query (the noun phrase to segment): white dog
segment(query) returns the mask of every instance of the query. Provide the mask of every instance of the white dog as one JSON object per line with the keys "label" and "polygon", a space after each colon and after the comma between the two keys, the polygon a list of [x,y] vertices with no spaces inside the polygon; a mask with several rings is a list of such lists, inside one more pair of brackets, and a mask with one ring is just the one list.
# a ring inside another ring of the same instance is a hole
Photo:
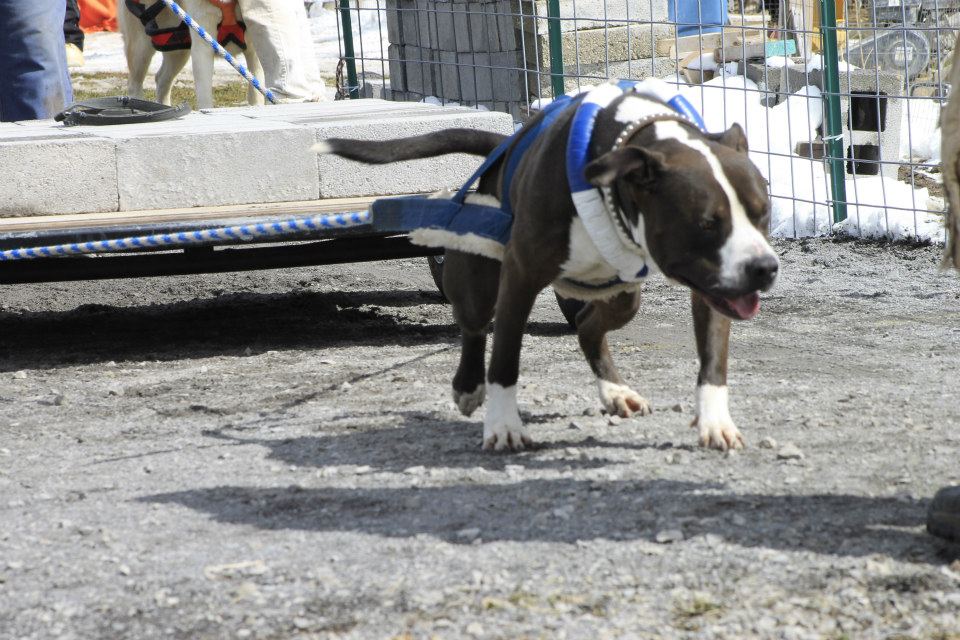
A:
{"label": "white dog", "polygon": [[[159,46],[162,54],[162,63],[156,77],[157,101],[167,105],[171,105],[171,89],[175,77],[184,67],[188,58],[192,58],[192,64],[198,108],[213,108],[213,77],[215,53],[207,42],[188,29],[160,0],[125,0],[126,7],[118,7],[118,19],[123,36],[129,72],[128,83],[128,96],[143,98],[143,83],[151,61]],[[263,78],[262,66],[248,38],[245,51],[238,44],[243,32],[234,29],[217,29],[220,23],[229,24],[233,11],[240,22],[239,8],[231,4],[225,5],[217,0],[179,0],[178,4],[207,32],[218,37],[224,47],[233,55],[243,52],[248,70],[256,77]],[[247,92],[247,102],[252,105],[264,104],[264,97],[251,85]],[[187,40],[190,34],[188,49]]]}

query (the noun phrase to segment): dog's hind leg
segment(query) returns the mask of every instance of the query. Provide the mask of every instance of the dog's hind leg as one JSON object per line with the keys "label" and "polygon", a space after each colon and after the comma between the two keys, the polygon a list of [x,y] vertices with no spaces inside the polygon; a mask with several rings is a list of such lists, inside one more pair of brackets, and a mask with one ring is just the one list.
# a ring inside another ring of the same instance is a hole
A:
{"label": "dog's hind leg", "polygon": [[190,56],[190,50],[176,50],[163,53],[161,66],[156,75],[156,100],[161,103],[167,105],[172,105],[172,100],[171,94],[173,84],[176,77],[184,67]]}
{"label": "dog's hind leg", "polygon": [[[206,41],[198,36],[192,37],[190,53],[195,86],[197,105],[199,109],[213,108],[214,104],[213,93],[213,85],[215,54]],[[217,34],[217,24],[220,18],[220,12],[211,5],[205,2],[203,7],[196,10],[193,16],[194,20],[209,33]]]}
{"label": "dog's hind leg", "polygon": [[[244,55],[247,67],[252,75],[262,82],[264,81],[263,68],[256,52],[252,45],[248,42]],[[263,105],[265,102],[265,98],[252,84],[248,83],[247,90],[247,103],[250,105]]]}
{"label": "dog's hind leg", "polygon": [[452,383],[454,401],[463,415],[469,416],[483,403],[485,395],[484,374],[485,350],[488,328],[494,314],[500,269],[500,262],[485,257],[449,250],[445,254],[443,277],[444,290],[453,307],[454,316],[461,329],[462,343],[460,361]]}
{"label": "dog's hind leg", "polygon": [[700,367],[697,384],[697,415],[691,426],[699,427],[700,445],[722,450],[742,448],[743,438],[730,416],[728,402],[727,373],[730,320],[710,307],[700,294],[692,292],[692,310]]}
{"label": "dog's hind leg", "polygon": [[635,414],[646,415],[652,412],[649,403],[624,383],[610,355],[606,334],[623,327],[633,318],[639,308],[640,294],[639,290],[634,292],[623,292],[608,300],[592,302],[582,309],[577,317],[577,330],[580,346],[596,378],[601,402],[608,413],[629,417]]}

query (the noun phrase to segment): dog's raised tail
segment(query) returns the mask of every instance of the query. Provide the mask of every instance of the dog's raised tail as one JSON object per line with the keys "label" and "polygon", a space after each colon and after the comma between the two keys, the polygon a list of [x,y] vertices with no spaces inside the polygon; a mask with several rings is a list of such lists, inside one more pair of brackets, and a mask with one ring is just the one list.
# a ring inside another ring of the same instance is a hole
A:
{"label": "dog's raised tail", "polygon": [[349,159],[370,164],[383,164],[407,160],[425,158],[454,153],[465,153],[473,155],[485,156],[492,152],[507,136],[493,132],[471,129],[459,128],[445,130],[413,137],[376,141],[360,140],[341,138],[330,138],[313,145],[312,150],[321,154],[332,154]]}

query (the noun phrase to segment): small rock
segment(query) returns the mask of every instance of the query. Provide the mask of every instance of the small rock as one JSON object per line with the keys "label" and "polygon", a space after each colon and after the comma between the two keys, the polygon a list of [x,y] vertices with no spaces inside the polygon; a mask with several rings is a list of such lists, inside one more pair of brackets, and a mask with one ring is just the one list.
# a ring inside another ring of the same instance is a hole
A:
{"label": "small rock", "polygon": [[683,413],[683,408],[681,404],[678,403],[672,406],[672,411],[679,413]]}
{"label": "small rock", "polygon": [[246,628],[242,628],[237,630],[236,634],[237,638],[244,639],[252,637],[252,631]]}
{"label": "small rock", "polygon": [[425,466],[417,465],[419,466],[414,466],[404,469],[403,473],[409,475],[423,475],[426,471]]}
{"label": "small rock", "polygon": [[472,636],[479,637],[484,635],[484,628],[479,622],[473,622],[468,624],[465,630],[467,634]]}
{"label": "small rock", "polygon": [[466,528],[459,530],[456,534],[457,538],[465,540],[472,540],[476,538],[480,535],[480,528]]}
{"label": "small rock", "polygon": [[681,452],[671,452],[665,457],[666,463],[675,465],[683,463],[684,459]]}
{"label": "small rock", "polygon": [[250,347],[246,347],[244,350],[244,355],[248,357],[252,355],[252,350]]}
{"label": "small rock", "polygon": [[293,620],[293,624],[295,628],[302,630],[306,629],[310,627],[310,622],[306,618],[300,617],[295,617]]}
{"label": "small rock", "polygon": [[763,449],[776,449],[777,443],[775,439],[769,437],[765,437],[759,441],[758,446]]}
{"label": "small rock", "polygon": [[128,576],[132,573],[130,569],[127,565],[121,564],[118,568],[119,575]]}
{"label": "small rock", "polygon": [[670,544],[676,542],[684,541],[684,535],[682,531],[678,529],[669,529],[667,530],[663,530],[657,533],[655,537],[655,542],[663,544]]}
{"label": "small rock", "polygon": [[13,373],[13,378],[16,379],[25,379],[29,376],[27,376],[27,372],[23,370],[20,370]]}
{"label": "small rock", "polygon": [[742,527],[747,525],[747,520],[742,515],[738,514],[732,514],[731,521],[733,525],[738,527]]}
{"label": "small rock", "polygon": [[11,451],[9,449],[5,448],[0,448],[0,455],[5,456],[6,456],[10,455]]}
{"label": "small rock", "polygon": [[781,447],[777,454],[777,459],[786,460],[799,460],[805,457],[802,451],[793,443],[787,443]]}
{"label": "small rock", "polygon": [[573,505],[565,505],[565,506],[556,508],[552,510],[552,515],[556,517],[565,520],[569,520],[575,508]]}
{"label": "small rock", "polygon": [[574,430],[582,430],[582,426],[578,423],[575,421],[571,421],[568,426],[569,429]]}
{"label": "small rock", "polygon": [[595,417],[600,415],[600,411],[595,407],[589,407],[584,410],[582,416]]}
{"label": "small rock", "polygon": [[622,422],[622,418],[616,415],[609,416],[607,421],[609,426],[619,426]]}

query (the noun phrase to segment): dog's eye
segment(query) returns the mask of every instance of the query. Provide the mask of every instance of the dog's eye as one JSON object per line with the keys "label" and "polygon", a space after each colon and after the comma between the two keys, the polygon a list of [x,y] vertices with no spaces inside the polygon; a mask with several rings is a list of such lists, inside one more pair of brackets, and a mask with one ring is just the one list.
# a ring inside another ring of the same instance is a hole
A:
{"label": "dog's eye", "polygon": [[719,223],[719,216],[714,213],[708,213],[701,217],[700,224],[701,229],[706,232],[711,232],[716,230]]}

